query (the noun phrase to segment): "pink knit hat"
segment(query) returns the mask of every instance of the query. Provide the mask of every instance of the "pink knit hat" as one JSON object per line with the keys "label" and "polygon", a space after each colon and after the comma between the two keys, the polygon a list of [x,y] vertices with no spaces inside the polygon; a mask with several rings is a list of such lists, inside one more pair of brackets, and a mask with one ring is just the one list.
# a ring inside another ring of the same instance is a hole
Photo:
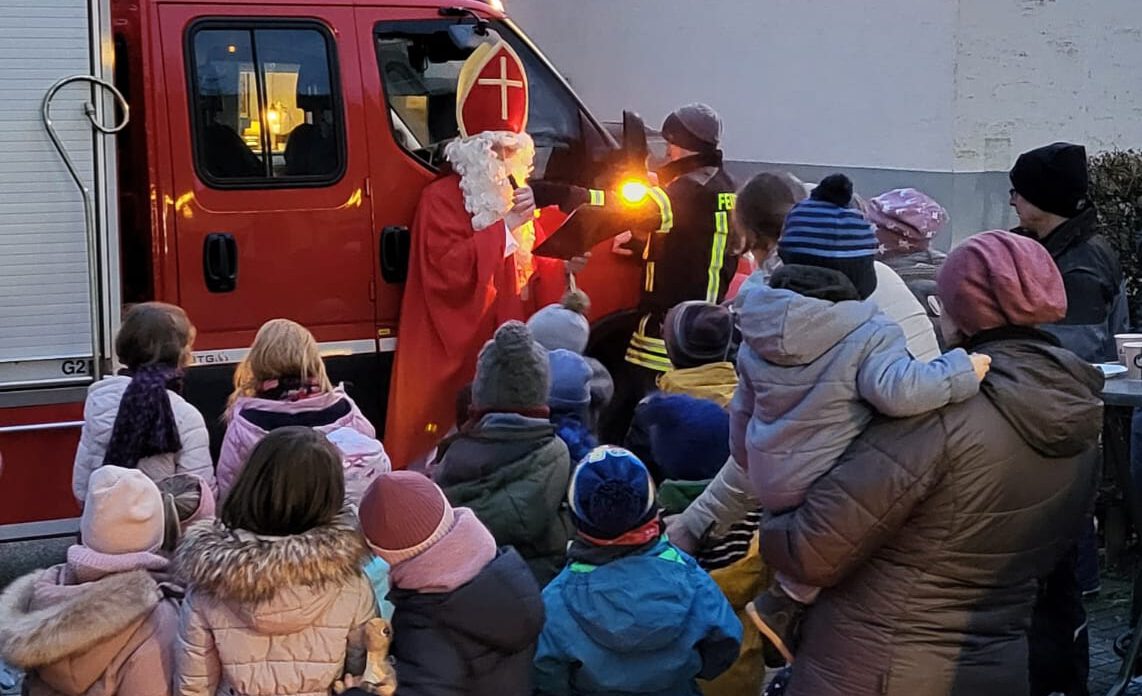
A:
{"label": "pink knit hat", "polygon": [[362,497],[358,513],[363,534],[374,553],[392,565],[415,558],[441,539],[451,530],[455,521],[454,511],[440,488],[428,478],[415,472],[398,471],[380,475]]}
{"label": "pink knit hat", "polygon": [[164,536],[164,513],[162,497],[156,484],[141,471],[113,466],[102,466],[94,471],[91,476],[80,524],[83,545],[97,552],[105,554],[124,554],[156,551],[161,546]]}
{"label": "pink knit hat", "polygon": [[928,195],[913,188],[903,188],[889,191],[869,200],[867,204],[866,215],[875,226],[878,239],[881,244],[880,254],[889,256],[926,250],[933,239],[948,221],[948,214],[942,206]]}
{"label": "pink knit hat", "polygon": [[986,330],[1007,326],[1034,326],[1057,322],[1064,318],[1067,308],[1067,299],[1061,275],[1053,259],[1040,242],[1005,231],[989,231],[971,237],[951,251],[941,269],[938,278],[938,293],[945,313],[965,335],[971,336]]}

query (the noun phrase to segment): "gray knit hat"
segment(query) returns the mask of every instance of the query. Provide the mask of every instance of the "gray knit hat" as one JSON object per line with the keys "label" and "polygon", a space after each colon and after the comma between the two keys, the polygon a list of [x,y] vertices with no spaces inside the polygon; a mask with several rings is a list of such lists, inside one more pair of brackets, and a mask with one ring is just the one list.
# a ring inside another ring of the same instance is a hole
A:
{"label": "gray knit hat", "polygon": [[672,113],[665,119],[661,131],[663,138],[668,142],[689,151],[701,153],[709,152],[717,149],[721,138],[722,124],[721,119],[711,106],[700,103],[685,105]]}
{"label": "gray knit hat", "polygon": [[561,303],[548,305],[534,314],[528,321],[527,325],[535,341],[549,351],[560,349],[568,350],[582,355],[587,348],[590,334],[590,325],[585,315],[590,305],[587,296],[580,291],[571,291],[565,295]]}
{"label": "gray knit hat", "polygon": [[476,374],[472,389],[472,405],[474,409],[487,412],[518,412],[546,408],[550,385],[550,378],[547,352],[535,341],[526,325],[517,321],[508,321],[497,330],[492,340],[486,343],[478,358]]}

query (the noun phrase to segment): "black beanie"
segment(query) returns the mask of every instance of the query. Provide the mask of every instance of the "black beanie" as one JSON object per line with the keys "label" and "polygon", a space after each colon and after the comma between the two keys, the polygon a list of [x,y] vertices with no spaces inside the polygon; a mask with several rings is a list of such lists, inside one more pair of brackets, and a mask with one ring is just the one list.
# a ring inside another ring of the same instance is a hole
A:
{"label": "black beanie", "polygon": [[1010,180],[1015,191],[1027,201],[1044,211],[1068,218],[1073,218],[1087,208],[1089,180],[1086,150],[1083,146],[1063,142],[1059,142],[1026,152],[1019,157],[1010,173]]}

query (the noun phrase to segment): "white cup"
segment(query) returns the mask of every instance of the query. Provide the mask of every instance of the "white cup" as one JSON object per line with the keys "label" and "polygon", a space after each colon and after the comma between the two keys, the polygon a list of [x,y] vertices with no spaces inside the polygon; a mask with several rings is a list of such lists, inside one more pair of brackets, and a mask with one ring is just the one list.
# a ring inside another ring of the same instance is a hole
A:
{"label": "white cup", "polygon": [[1137,380],[1142,379],[1142,342],[1128,342],[1123,345],[1123,363],[1128,370],[1127,378]]}
{"label": "white cup", "polygon": [[1126,343],[1142,342],[1142,334],[1134,334],[1128,333],[1126,334],[1116,334],[1115,338],[1118,360],[1125,365],[1124,354],[1123,348]]}

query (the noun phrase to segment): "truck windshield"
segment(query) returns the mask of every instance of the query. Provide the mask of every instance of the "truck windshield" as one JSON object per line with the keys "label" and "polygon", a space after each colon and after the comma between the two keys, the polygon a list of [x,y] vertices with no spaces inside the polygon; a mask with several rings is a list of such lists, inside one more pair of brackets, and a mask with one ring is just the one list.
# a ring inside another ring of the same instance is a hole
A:
{"label": "truck windshield", "polygon": [[[381,23],[376,30],[378,58],[394,136],[403,147],[432,168],[442,162],[443,145],[459,135],[455,112],[458,76],[471,49],[458,47],[449,35],[448,28],[456,24],[455,20],[436,20]],[[594,168],[611,148],[609,140],[595,121],[587,115],[574,95],[529,44],[505,24],[494,22],[490,26],[511,45],[525,63],[531,92],[528,131],[537,146],[534,178],[589,185]]]}

